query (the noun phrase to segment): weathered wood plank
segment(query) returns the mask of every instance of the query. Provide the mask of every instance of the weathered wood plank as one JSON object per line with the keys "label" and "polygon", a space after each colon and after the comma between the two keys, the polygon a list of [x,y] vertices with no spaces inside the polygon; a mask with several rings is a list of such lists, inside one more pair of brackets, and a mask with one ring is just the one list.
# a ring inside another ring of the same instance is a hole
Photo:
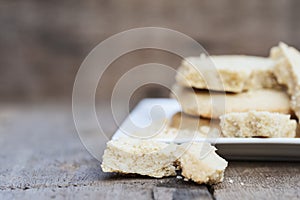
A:
{"label": "weathered wood plank", "polygon": [[[12,191],[6,190],[0,191],[0,199],[36,199],[38,196],[44,199],[90,199],[105,199],[109,200],[114,199],[148,199],[163,200],[174,199],[178,200],[185,199],[212,199],[212,197],[207,190],[205,186],[185,187],[184,182],[176,182],[176,187],[169,187],[153,186],[153,184],[141,183],[130,183],[126,182],[116,182],[109,184],[79,186],[52,187],[44,188],[39,188],[17,189]],[[156,184],[160,182],[173,182],[174,178],[170,180],[166,179],[158,180]]]}
{"label": "weathered wood plank", "polygon": [[[137,198],[142,197],[146,199],[195,198],[211,199],[212,197],[206,186],[184,181],[175,177],[159,179],[155,179],[141,176],[112,174],[103,173],[100,168],[100,162],[95,159],[85,150],[78,137],[73,123],[70,106],[55,104],[42,104],[44,105],[0,106],[0,199],[34,199],[42,196],[46,199],[55,198],[61,199],[68,198],[95,198],[112,199]],[[225,174],[225,179],[223,183],[215,185],[209,188],[216,199],[231,199],[236,198],[255,199],[259,198],[286,199],[297,199],[300,195],[300,162],[230,162]],[[104,123],[112,124],[111,120]],[[92,140],[95,134],[90,134]]]}
{"label": "weathered wood plank", "polygon": [[214,198],[222,200],[237,199],[300,199],[300,162],[229,162],[229,166],[225,173],[225,177],[224,182],[212,187]]}
{"label": "weathered wood plank", "polygon": [[[70,108],[70,106],[54,105],[45,105],[1,106],[0,110],[0,199],[32,199],[42,197],[46,199],[56,198],[61,199],[67,198],[92,199],[102,198],[103,199],[152,199],[154,194],[153,189],[157,187],[171,187],[175,190],[174,195],[180,197],[179,193],[186,197],[198,197],[211,199],[211,196],[206,187],[174,178],[155,179],[147,177],[131,175],[125,175],[102,173],[100,166],[100,162],[93,158],[85,149],[81,143],[75,129]],[[93,137],[96,135],[92,134],[89,136]]]}
{"label": "weathered wood plank", "polygon": [[162,182],[156,185],[153,189],[153,197],[155,200],[159,200],[161,199],[165,200],[170,199],[199,199],[200,196],[201,198],[202,199],[212,199],[212,197],[207,188],[205,185],[199,185],[193,182],[189,181],[185,181],[182,179],[170,178],[166,181]]}
{"label": "weathered wood plank", "polygon": [[199,199],[200,196],[201,198],[202,199],[212,199],[212,197],[210,193],[206,189],[202,188],[206,186],[196,186],[198,187],[191,188],[187,187],[183,188],[163,187],[155,187],[153,190],[153,196],[155,200],[179,200],[192,199],[190,200]]}
{"label": "weathered wood plank", "polygon": [[7,191],[0,191],[0,199],[22,199],[26,200],[37,199],[102,199],[106,200],[123,199],[152,199],[152,190],[148,188],[144,188],[140,186],[135,185],[117,184],[112,184],[114,185],[94,186],[75,187],[57,188],[33,188],[25,190]]}

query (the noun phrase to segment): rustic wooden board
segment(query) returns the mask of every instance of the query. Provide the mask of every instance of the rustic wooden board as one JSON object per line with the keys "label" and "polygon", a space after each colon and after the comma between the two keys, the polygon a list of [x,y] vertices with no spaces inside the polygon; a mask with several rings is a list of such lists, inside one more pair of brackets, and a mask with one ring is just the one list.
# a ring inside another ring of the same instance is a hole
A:
{"label": "rustic wooden board", "polygon": [[[101,172],[100,163],[89,154],[81,143],[77,134],[73,123],[70,105],[43,104],[45,105],[12,105],[0,106],[0,199],[36,199],[42,197],[46,199],[71,199],[75,198],[82,199],[184,199],[232,199],[237,198],[256,199],[260,198],[285,199],[300,198],[300,163],[258,162],[230,162],[223,183],[210,187],[180,180],[174,177],[159,179],[155,179],[141,176],[110,174]],[[113,123],[108,121],[104,123]]]}
{"label": "rustic wooden board", "polygon": [[101,172],[100,162],[93,158],[85,149],[81,143],[74,127],[70,106],[50,105],[43,106],[39,105],[33,106],[28,105],[26,106],[2,106],[0,110],[0,190],[0,199],[33,199],[42,197],[48,199],[56,198],[61,199],[65,198],[92,199],[133,199],[139,198],[148,199],[163,199],[176,197],[180,199],[185,198],[194,198],[213,199],[206,186],[202,186],[174,178],[154,179],[142,176],[110,174]]}
{"label": "rustic wooden board", "polygon": [[213,194],[216,199],[300,199],[300,162],[229,162],[229,166],[225,173],[225,179],[223,183],[216,185],[212,187]]}

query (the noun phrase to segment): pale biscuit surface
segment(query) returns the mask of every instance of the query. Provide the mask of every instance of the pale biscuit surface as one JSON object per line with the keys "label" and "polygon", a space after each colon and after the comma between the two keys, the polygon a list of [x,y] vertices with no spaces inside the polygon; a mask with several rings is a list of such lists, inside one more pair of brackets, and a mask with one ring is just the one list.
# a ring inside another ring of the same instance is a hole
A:
{"label": "pale biscuit surface", "polygon": [[288,93],[289,93],[291,97],[291,102],[290,100],[291,107],[294,111],[299,120],[300,118],[300,52],[296,49],[292,47],[290,47],[283,43],[280,43],[278,47],[273,47],[270,54],[271,58],[278,62],[277,63],[274,69],[274,74],[275,74],[277,78],[279,83],[286,85],[288,89]]}
{"label": "pale biscuit surface", "polygon": [[239,93],[246,90],[264,88],[278,88],[279,86],[273,73],[273,68],[275,63],[272,59],[260,57],[252,56],[233,55],[213,56],[208,57],[203,55],[199,57],[190,57],[183,60],[181,65],[178,70],[176,77],[177,83],[186,87],[192,87],[200,89],[206,89]]}
{"label": "pale biscuit surface", "polygon": [[121,138],[123,139],[109,141],[107,144],[107,148],[104,153],[103,157],[103,161],[101,166],[103,171],[106,172],[134,173],[159,178],[166,176],[172,176],[176,175],[175,167],[173,163],[176,159],[175,153],[176,151],[176,145],[168,144],[160,142],[148,140],[144,140],[125,138]]}
{"label": "pale biscuit surface", "polygon": [[227,161],[222,158],[215,153],[216,148],[207,143],[193,143],[189,144],[184,144],[179,147],[183,148],[188,150],[179,158],[180,165],[182,172],[182,174],[185,178],[190,179],[197,183],[201,184],[203,183],[208,184],[212,184],[222,182],[224,175],[224,171],[227,166]]}
{"label": "pale biscuit surface", "polygon": [[277,137],[275,138],[282,137],[286,137],[291,138],[295,137],[296,133],[297,124],[296,120],[291,120],[289,115],[275,113],[265,112],[252,111],[244,113],[232,113],[226,114],[220,117],[221,122],[220,123],[221,128],[222,132],[225,137]]}
{"label": "pale biscuit surface", "polygon": [[286,114],[291,114],[291,112],[289,100],[289,96],[284,91],[276,89],[262,89],[235,94],[233,93],[223,93],[211,92],[200,90],[195,90],[188,88],[184,88],[180,86],[175,85],[172,90],[174,93],[173,97],[176,97],[180,104],[184,113],[195,116],[201,116],[207,118],[217,118],[221,115],[228,113],[235,112],[247,112],[251,110],[263,111],[276,112]]}
{"label": "pale biscuit surface", "polygon": [[142,140],[138,139],[122,138],[123,139],[109,141],[103,156],[103,161],[101,165],[103,171],[106,172],[131,173],[139,174],[159,178],[166,176],[176,176],[176,170],[182,170],[182,174],[185,178],[190,179],[200,184],[202,183],[211,184],[218,183],[223,181],[224,171],[227,166],[227,162],[215,153],[216,149],[208,143],[202,143],[198,142],[190,143],[186,143],[181,145],[173,144],[169,144],[152,140]]}

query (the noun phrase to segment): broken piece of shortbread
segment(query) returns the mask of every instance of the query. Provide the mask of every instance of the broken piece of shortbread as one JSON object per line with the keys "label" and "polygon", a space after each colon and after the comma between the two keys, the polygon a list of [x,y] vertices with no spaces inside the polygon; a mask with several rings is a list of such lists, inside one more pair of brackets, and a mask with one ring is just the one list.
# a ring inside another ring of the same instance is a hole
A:
{"label": "broken piece of shortbread", "polygon": [[297,124],[296,120],[291,120],[289,115],[274,113],[267,112],[249,111],[251,112],[239,113],[229,113],[224,115],[220,117],[220,124],[222,132],[225,137],[277,137],[275,138],[282,137],[288,137],[290,138],[295,137]]}
{"label": "broken piece of shortbread", "polygon": [[173,144],[169,144],[152,140],[145,140],[126,138],[115,140],[107,142],[107,148],[104,153],[101,167],[104,172],[133,173],[159,178],[166,176],[176,176],[176,170],[182,170],[182,174],[185,178],[190,179],[200,184],[202,183],[211,184],[217,183],[222,181],[225,168],[227,167],[227,162],[215,153],[215,148],[208,143],[198,143],[200,142],[186,143],[181,145]]}
{"label": "broken piece of shortbread", "polygon": [[107,148],[104,153],[103,157],[103,161],[101,167],[104,172],[118,172],[127,174],[128,173],[134,173],[159,178],[166,176],[175,176],[176,174],[174,163],[177,158],[175,157],[176,149],[177,145],[173,144],[169,144],[161,142],[150,140],[145,140],[126,138],[116,140],[112,140],[107,143]]}
{"label": "broken piece of shortbread", "polygon": [[192,87],[200,89],[208,89],[218,91],[223,91],[239,93],[243,91],[264,88],[278,88],[279,86],[273,73],[273,68],[275,63],[272,59],[254,56],[232,55],[212,56],[208,57],[203,54],[199,57],[190,57],[183,60],[181,65],[178,69],[176,77],[176,81],[181,85],[187,87]]}
{"label": "broken piece of shortbread", "polygon": [[212,146],[208,143],[199,143],[195,142],[193,143],[189,143],[180,145],[180,148],[187,149],[184,153],[178,160],[180,166],[182,171],[182,176],[188,179],[190,179],[197,183],[202,184],[202,183],[209,184],[213,184],[218,183],[223,181],[224,171],[227,166],[227,161],[222,158],[217,154],[215,152],[216,148]]}
{"label": "broken piece of shortbread", "polygon": [[278,47],[273,47],[271,50],[270,57],[276,61],[278,62],[274,68],[274,73],[276,76],[278,80],[278,82],[287,86],[289,95],[291,96],[291,107],[294,111],[299,120],[300,118],[300,53],[298,50],[283,43],[280,43]]}
{"label": "broken piece of shortbread", "polygon": [[286,114],[291,114],[292,112],[290,108],[289,99],[288,95],[284,91],[276,89],[262,89],[235,94],[233,93],[225,93],[211,92],[200,90],[195,90],[191,88],[184,88],[175,84],[172,91],[174,94],[171,96],[177,99],[181,105],[183,112],[195,116],[199,116],[207,118],[217,118],[222,115],[227,113],[236,112],[246,112],[252,110],[263,111],[276,112]]}

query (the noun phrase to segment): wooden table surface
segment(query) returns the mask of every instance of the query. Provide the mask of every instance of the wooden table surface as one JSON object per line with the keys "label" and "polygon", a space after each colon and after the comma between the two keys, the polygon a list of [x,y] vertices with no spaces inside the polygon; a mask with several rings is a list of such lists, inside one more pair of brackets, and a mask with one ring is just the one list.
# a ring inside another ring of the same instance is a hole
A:
{"label": "wooden table surface", "polygon": [[79,138],[75,129],[70,105],[47,104],[43,105],[0,105],[0,199],[300,199],[300,162],[245,162],[230,161],[225,176],[224,182],[213,186],[199,185],[173,177],[169,178],[157,179],[140,176],[103,173],[100,167],[100,162],[95,159],[86,151]]}

